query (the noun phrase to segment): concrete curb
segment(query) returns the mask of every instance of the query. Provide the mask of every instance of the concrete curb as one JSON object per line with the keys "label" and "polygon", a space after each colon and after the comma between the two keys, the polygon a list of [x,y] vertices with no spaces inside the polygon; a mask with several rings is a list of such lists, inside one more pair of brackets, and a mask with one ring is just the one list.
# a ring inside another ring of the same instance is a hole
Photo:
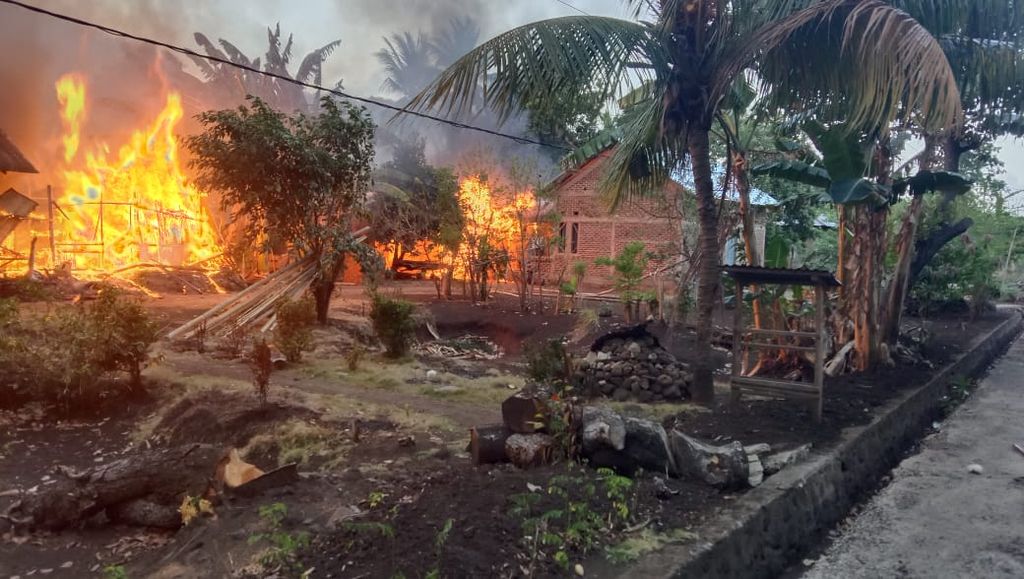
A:
{"label": "concrete curb", "polygon": [[1023,311],[1015,308],[1011,317],[987,334],[976,339],[970,349],[940,371],[927,383],[890,401],[870,424],[845,429],[839,442],[768,479],[765,484],[746,493],[706,524],[695,530],[700,539],[692,543],[669,546],[620,571],[617,576],[633,578],[773,578],[796,561],[805,550],[816,543],[832,526],[843,518],[859,499],[902,459],[905,449],[918,440],[938,416],[950,384],[956,377],[973,377],[983,372],[994,359],[1007,348],[1024,327]]}

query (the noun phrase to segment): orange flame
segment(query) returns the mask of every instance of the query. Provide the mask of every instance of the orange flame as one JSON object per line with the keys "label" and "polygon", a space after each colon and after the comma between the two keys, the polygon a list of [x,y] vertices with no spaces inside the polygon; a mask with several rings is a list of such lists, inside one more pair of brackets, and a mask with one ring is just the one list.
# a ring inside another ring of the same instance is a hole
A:
{"label": "orange flame", "polygon": [[[64,170],[64,193],[56,203],[64,219],[57,219],[59,253],[72,260],[77,269],[107,269],[148,261],[179,265],[203,261],[216,256],[221,250],[203,202],[207,195],[188,182],[179,165],[178,144],[173,131],[183,115],[180,96],[171,91],[162,110],[147,128],[135,131],[114,156],[105,143],[85,152],[84,162]],[[57,89],[65,131],[63,139],[65,161],[70,165],[79,148],[81,123],[85,115],[86,84],[80,75],[67,74],[58,81]]]}
{"label": "orange flame", "polygon": [[528,190],[518,192],[493,194],[490,185],[477,176],[462,178],[458,196],[465,220],[464,240],[458,252],[463,258],[463,264],[456,268],[456,277],[466,276],[465,263],[474,260],[479,247],[472,247],[485,239],[492,250],[505,251],[511,256],[515,256],[522,247],[526,233],[525,228],[529,229],[530,216],[526,213],[535,207],[536,201],[532,192]]}
{"label": "orange flame", "polygon": [[76,74],[66,74],[56,84],[58,100],[62,108],[61,117],[65,132],[62,138],[64,149],[64,162],[70,162],[77,152],[80,142],[80,131],[85,112],[85,83],[81,76]]}

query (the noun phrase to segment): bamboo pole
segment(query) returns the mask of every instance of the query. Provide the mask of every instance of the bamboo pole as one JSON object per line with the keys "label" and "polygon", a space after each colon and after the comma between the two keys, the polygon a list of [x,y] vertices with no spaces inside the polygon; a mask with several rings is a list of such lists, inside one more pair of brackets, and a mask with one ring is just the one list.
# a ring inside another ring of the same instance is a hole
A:
{"label": "bamboo pole", "polygon": [[216,315],[245,297],[254,293],[260,288],[272,282],[274,278],[296,268],[301,262],[297,261],[255,283],[244,289],[231,298],[215,306],[206,312],[187,322],[167,335],[167,339],[174,339],[185,332],[194,329],[199,323]]}
{"label": "bamboo pole", "polygon": [[55,236],[54,215],[53,211],[54,203],[52,197],[52,186],[48,184],[46,189],[47,199],[47,205],[48,225],[49,235],[50,257],[50,267],[52,270],[56,270],[58,265],[56,249]]}

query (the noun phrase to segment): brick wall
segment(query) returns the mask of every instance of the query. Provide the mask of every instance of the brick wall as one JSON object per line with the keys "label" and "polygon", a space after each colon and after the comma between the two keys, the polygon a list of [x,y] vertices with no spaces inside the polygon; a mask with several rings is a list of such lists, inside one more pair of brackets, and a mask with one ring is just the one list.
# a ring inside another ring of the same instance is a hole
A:
{"label": "brick wall", "polygon": [[[567,279],[573,263],[581,261],[588,264],[586,285],[608,285],[611,279],[611,268],[592,264],[599,257],[613,257],[630,242],[641,241],[649,252],[672,254],[678,236],[679,222],[671,216],[676,197],[683,189],[677,185],[669,184],[661,195],[632,199],[621,204],[614,213],[610,212],[608,202],[599,194],[599,184],[602,177],[602,165],[610,153],[606,152],[592,160],[557,185],[554,194],[556,210],[564,224],[565,238],[565,249],[553,248],[543,274],[549,283],[554,283],[563,270]],[[663,264],[664,260],[651,260],[647,271],[653,271]],[[575,253],[572,249],[574,224],[578,229]]]}

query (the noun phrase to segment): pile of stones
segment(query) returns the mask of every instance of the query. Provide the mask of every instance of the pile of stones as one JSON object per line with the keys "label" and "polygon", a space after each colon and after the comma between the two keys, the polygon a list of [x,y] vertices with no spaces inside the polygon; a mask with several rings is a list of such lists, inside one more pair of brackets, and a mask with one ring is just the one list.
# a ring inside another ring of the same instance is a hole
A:
{"label": "pile of stones", "polygon": [[680,362],[660,345],[655,337],[646,331],[642,325],[637,327],[607,334],[596,341],[588,353],[578,364],[575,379],[577,390],[586,396],[594,397],[605,396],[618,401],[633,400],[640,402],[674,401],[689,397],[689,387],[692,382],[692,374],[687,364]]}

